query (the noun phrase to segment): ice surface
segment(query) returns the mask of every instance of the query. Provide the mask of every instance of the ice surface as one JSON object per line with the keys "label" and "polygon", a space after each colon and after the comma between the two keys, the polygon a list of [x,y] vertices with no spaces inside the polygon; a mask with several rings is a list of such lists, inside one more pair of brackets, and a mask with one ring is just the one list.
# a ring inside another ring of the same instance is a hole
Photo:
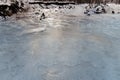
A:
{"label": "ice surface", "polygon": [[[65,15],[67,14],[62,15],[58,14],[49,17],[43,20],[39,21],[30,17],[31,18],[15,19],[8,19],[7,21],[1,20],[0,23],[0,80],[120,80],[120,15],[118,14],[113,15],[111,14],[106,14],[87,16],[82,14],[82,10],[77,10],[77,9],[72,12],[72,10],[65,10],[65,12],[70,14]],[[81,5],[79,6],[83,6],[85,5]],[[80,8],[78,7],[76,6],[76,8]],[[48,13],[51,15],[53,14]]]}

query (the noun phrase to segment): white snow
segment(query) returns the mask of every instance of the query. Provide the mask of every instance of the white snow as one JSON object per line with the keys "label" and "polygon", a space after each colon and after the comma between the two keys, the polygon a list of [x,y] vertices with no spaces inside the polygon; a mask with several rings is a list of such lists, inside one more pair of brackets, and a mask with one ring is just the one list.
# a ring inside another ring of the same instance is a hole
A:
{"label": "white snow", "polygon": [[5,2],[0,1],[0,5],[9,5],[10,7],[10,2],[5,3]]}
{"label": "white snow", "polygon": [[[70,9],[66,8],[70,6],[68,5],[69,6],[64,6],[64,8],[60,9],[59,10],[59,6],[53,5],[48,6],[49,9],[44,9],[42,8],[38,5],[31,5],[30,8],[30,13],[32,13],[32,15],[36,16],[38,15],[35,15],[35,13],[39,13],[38,17],[39,15],[40,17],[43,12],[44,12],[47,17],[53,16],[57,15],[55,16],[59,15],[57,16],[61,15],[65,15],[78,16],[84,16],[85,14],[84,15],[85,7],[89,4],[83,4],[79,5],[70,5],[76,8]],[[107,14],[112,14],[112,11],[115,11],[116,14],[120,12],[120,5],[118,5],[111,3],[113,4],[108,4],[108,6],[105,6],[105,8],[107,11],[106,15]],[[93,13],[93,11],[91,10],[92,15]],[[46,7],[44,5],[41,6]]]}

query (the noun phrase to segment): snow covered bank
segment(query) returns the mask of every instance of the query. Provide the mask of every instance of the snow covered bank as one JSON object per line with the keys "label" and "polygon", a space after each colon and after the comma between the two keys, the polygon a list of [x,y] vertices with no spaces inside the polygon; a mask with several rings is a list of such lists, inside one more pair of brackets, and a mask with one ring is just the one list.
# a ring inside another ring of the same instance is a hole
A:
{"label": "snow covered bank", "polygon": [[[89,4],[82,4],[78,5],[69,5],[65,7],[73,6],[76,8],[71,9],[67,8],[63,8],[59,9],[59,6],[55,5],[47,6],[50,8],[48,9],[44,9],[42,8],[38,5],[32,5],[31,8],[31,12],[36,13],[40,13],[40,15],[43,11],[47,16],[54,15],[59,15],[57,16],[62,15],[69,15],[80,16],[84,15],[85,7]],[[114,4],[108,4],[105,8],[107,12],[106,14],[112,14],[112,11],[115,11],[116,14],[120,12],[120,5]],[[43,6],[45,7],[44,4]]]}
{"label": "snow covered bank", "polygon": [[[89,5],[87,4],[71,5],[73,4],[61,6],[55,5],[51,5],[47,6],[40,4],[42,5],[34,4],[28,4],[27,1],[24,1],[24,5],[25,4],[23,8],[25,9],[29,9],[28,12],[19,13],[16,15],[23,18],[24,16],[25,18],[28,17],[32,19],[35,19],[39,21],[41,17],[41,16],[44,12],[46,18],[53,17],[58,17],[63,15],[74,16],[85,16],[84,12],[85,12],[86,9],[84,8]],[[119,14],[120,12],[120,5],[116,4],[108,3],[110,4],[108,4],[105,6],[104,7],[107,13],[105,14],[112,14],[112,11],[116,12],[115,13],[115,14]],[[93,9],[92,11],[94,11]]]}

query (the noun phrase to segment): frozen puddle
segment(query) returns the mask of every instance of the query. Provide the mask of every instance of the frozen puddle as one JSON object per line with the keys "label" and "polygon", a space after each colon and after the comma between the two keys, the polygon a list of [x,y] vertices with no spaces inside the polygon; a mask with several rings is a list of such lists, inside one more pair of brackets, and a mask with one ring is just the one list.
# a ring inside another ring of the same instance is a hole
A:
{"label": "frozen puddle", "polygon": [[[89,17],[86,16],[70,17],[69,16],[65,17],[65,16],[58,19],[57,18],[53,20],[51,19],[45,20],[40,23],[36,26],[37,25],[32,25],[32,23],[22,20],[18,22],[17,21],[13,22],[8,21],[4,22],[0,22],[0,79],[3,80],[120,80],[120,15],[93,15]],[[42,31],[40,30],[46,30],[44,31],[40,32]]]}

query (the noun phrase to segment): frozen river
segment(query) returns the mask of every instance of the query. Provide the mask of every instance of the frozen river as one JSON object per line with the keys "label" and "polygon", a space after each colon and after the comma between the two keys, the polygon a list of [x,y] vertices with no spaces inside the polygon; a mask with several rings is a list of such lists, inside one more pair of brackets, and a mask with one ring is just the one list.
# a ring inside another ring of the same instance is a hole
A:
{"label": "frozen river", "polygon": [[0,80],[120,80],[120,15],[94,15],[89,17],[87,16],[65,16],[53,18],[48,18],[39,22],[39,23],[35,21],[24,19],[20,19],[11,21],[9,20],[0,22]]}

